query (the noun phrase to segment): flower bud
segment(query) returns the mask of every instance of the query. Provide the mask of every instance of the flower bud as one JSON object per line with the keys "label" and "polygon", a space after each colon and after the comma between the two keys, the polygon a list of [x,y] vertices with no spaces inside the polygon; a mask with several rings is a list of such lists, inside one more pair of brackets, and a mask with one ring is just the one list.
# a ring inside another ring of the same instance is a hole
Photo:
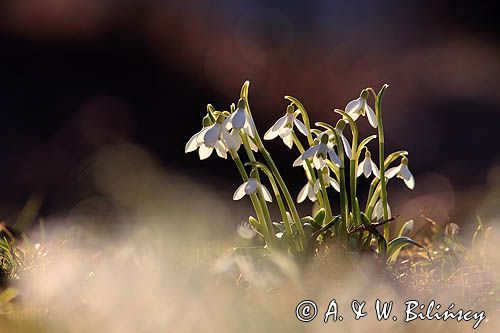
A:
{"label": "flower bud", "polygon": [[346,124],[345,120],[341,119],[337,122],[336,127],[336,129],[340,131],[341,132],[343,131],[346,125]]}
{"label": "flower bud", "polygon": [[216,121],[218,124],[222,124],[224,122],[225,118],[222,114],[218,116]]}
{"label": "flower bud", "polygon": [[237,109],[245,109],[246,107],[246,100],[242,98],[240,98],[237,105]]}
{"label": "flower bud", "polygon": [[369,92],[367,89],[365,89],[360,93],[360,97],[365,100],[368,98]]}
{"label": "flower bud", "polygon": [[329,140],[329,138],[328,134],[324,133],[321,137],[320,141],[322,142],[320,143],[327,144]]}
{"label": "flower bud", "polygon": [[203,118],[202,122],[202,126],[204,127],[207,127],[213,124],[213,122],[209,114],[208,114]]}

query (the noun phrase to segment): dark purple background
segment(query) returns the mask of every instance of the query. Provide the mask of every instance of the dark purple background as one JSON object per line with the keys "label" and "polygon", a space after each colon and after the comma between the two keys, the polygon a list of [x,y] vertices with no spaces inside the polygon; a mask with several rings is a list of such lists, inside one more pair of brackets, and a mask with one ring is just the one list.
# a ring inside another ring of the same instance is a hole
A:
{"label": "dark purple background", "polygon": [[[3,217],[19,209],[32,191],[41,191],[46,199],[43,209],[48,213],[63,211],[82,198],[77,184],[82,161],[102,145],[122,140],[138,143],[158,157],[165,166],[214,183],[221,180],[233,183],[238,179],[231,164],[216,158],[201,163],[195,155],[184,155],[185,142],[199,127],[208,102],[225,109],[236,100],[242,81],[250,78],[252,110],[262,134],[286,108],[282,95],[289,94],[299,98],[307,107],[313,120],[335,121],[334,107],[342,108],[366,86],[380,87],[385,81],[390,84],[384,105],[387,150],[407,148],[415,175],[434,170],[448,178],[457,190],[484,184],[487,171],[498,159],[500,96],[500,26],[491,2],[439,1],[262,1],[168,1],[67,0],[28,1],[5,0],[0,3],[0,121],[2,128],[0,143],[0,199]],[[288,153],[278,141],[268,144],[281,167],[286,167],[296,156]],[[294,178],[298,171],[293,170],[288,179],[297,189],[304,180]]]}

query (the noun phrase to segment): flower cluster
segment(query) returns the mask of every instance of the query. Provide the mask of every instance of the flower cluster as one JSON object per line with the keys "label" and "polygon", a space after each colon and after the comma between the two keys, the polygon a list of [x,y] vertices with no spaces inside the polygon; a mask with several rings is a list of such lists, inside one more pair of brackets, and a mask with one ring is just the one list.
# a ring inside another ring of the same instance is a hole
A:
{"label": "flower cluster", "polygon": [[[388,202],[387,183],[395,177],[402,179],[410,190],[415,186],[414,178],[408,167],[408,152],[398,151],[385,156],[381,103],[382,97],[388,85],[384,85],[378,93],[371,88],[362,90],[359,97],[348,103],[344,110],[333,110],[340,116],[335,125],[319,122],[312,128],[305,107],[296,99],[290,96],[285,97],[290,103],[286,108],[286,112],[264,133],[263,140],[272,140],[279,137],[288,149],[298,149],[298,156],[293,163],[294,167],[302,167],[307,181],[294,201],[276,164],[265,147],[253,120],[248,101],[248,81],[243,85],[237,105],[232,104],[229,111],[217,111],[209,104],[201,130],[190,138],[185,147],[186,152],[198,151],[200,159],[207,159],[215,149],[217,156],[227,159],[228,153],[235,163],[244,182],[234,191],[233,200],[240,200],[247,194],[250,198],[257,217],[251,217],[244,223],[246,232],[250,228],[263,238],[265,249],[286,251],[291,255],[305,251],[327,237],[335,238],[349,250],[363,250],[377,243],[376,250],[379,254],[389,256],[399,252],[402,246],[417,243],[405,236],[391,239],[389,225],[391,218],[391,210]],[[377,133],[360,140],[357,123],[364,116]],[[296,204],[307,200],[314,202],[314,216],[299,217]],[[370,181],[368,195],[365,201],[357,195],[358,179],[362,175]],[[373,158],[368,144],[378,137],[378,163]],[[281,217],[277,221],[271,216],[268,204],[277,202]],[[370,224],[384,225],[383,236]],[[243,164],[240,154],[242,145],[248,162]],[[340,207],[336,215],[333,210],[332,200],[337,202],[336,207]],[[374,110],[369,104],[370,95],[376,104]],[[259,152],[264,161],[258,161],[254,152]],[[267,180],[271,186],[272,192],[262,182]],[[400,159],[399,166],[392,165]],[[360,206],[363,200],[365,209]]]}

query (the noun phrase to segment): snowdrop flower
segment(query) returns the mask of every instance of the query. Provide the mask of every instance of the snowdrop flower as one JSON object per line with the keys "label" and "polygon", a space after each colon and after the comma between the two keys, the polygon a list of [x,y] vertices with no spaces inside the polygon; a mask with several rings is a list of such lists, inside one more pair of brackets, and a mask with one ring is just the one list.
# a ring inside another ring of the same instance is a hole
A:
{"label": "snowdrop flower", "polygon": [[[375,205],[375,206],[372,213],[372,219],[377,220],[379,220],[383,218],[384,217],[383,210],[382,200],[379,199]],[[391,218],[392,214],[391,215],[391,210],[389,204],[387,204],[388,216],[388,218]]]}
{"label": "snowdrop flower", "polygon": [[[322,169],[319,176],[322,177],[326,187],[331,186],[338,192],[340,192],[340,188],[339,184],[337,180],[330,176],[330,171],[328,167],[324,167],[326,168]],[[320,182],[318,178],[315,182],[313,190],[316,195],[319,192],[320,188]]]}
{"label": "snowdrop flower", "polygon": [[226,121],[223,116],[219,116],[214,124],[205,127],[199,132],[192,136],[186,145],[185,152],[191,152],[198,149],[200,160],[204,160],[210,156],[215,148],[217,155],[225,159],[227,158],[227,152],[229,149],[238,150],[241,144],[241,141],[237,133],[232,131],[231,134],[226,128]]}
{"label": "snowdrop flower", "polygon": [[255,127],[253,122],[246,110],[246,102],[244,99],[240,98],[238,102],[237,108],[227,119],[227,128],[228,130],[232,128],[238,130],[242,129],[247,135],[253,138],[255,137]]}
{"label": "snowdrop flower", "polygon": [[256,234],[256,232],[253,228],[248,221],[242,221],[242,222],[239,226],[238,224],[237,231],[238,235],[243,238],[249,240],[253,238]]}
{"label": "snowdrop flower", "polygon": [[[343,132],[337,129],[337,134],[340,138],[342,141],[343,147],[346,154],[351,160],[352,157],[352,149],[349,140],[344,136]],[[327,134],[328,136],[328,145],[331,149],[332,148],[336,145],[336,142],[335,135],[332,130],[327,130],[323,132],[318,133],[316,139],[321,138],[322,134]]]}
{"label": "snowdrop flower", "polygon": [[398,166],[388,169],[385,174],[387,178],[391,178],[395,176],[399,178],[403,179],[406,185],[409,189],[413,189],[415,185],[415,181],[413,176],[408,167],[408,160],[405,156],[401,160],[401,164]]}
{"label": "snowdrop flower", "polygon": [[272,202],[272,198],[270,193],[266,187],[261,184],[258,180],[254,178],[250,178],[249,180],[240,185],[234,193],[233,198],[233,200],[239,200],[245,195],[249,195],[255,193],[260,189],[262,192],[264,199],[269,202]]}
{"label": "snowdrop flower", "polygon": [[314,203],[317,199],[314,190],[314,185],[313,185],[308,181],[303,187],[300,191],[297,197],[297,203],[302,203],[307,198]]}
{"label": "snowdrop flower", "polygon": [[[342,141],[342,142],[344,149],[345,152],[349,159],[352,159],[352,149],[349,141],[344,135],[342,131],[338,130],[337,129],[337,133]],[[333,133],[332,134],[333,136]]]}
{"label": "snowdrop flower", "polygon": [[[205,127],[204,127],[198,132],[196,133],[190,138],[185,147],[185,153],[188,153],[194,151],[199,148],[202,144],[199,139],[199,137],[202,138],[204,134],[208,129],[209,125]],[[201,158],[205,155],[204,151],[202,154],[202,150],[199,150],[200,158],[200,159],[204,159],[205,158]]]}
{"label": "snowdrop flower", "polygon": [[362,173],[367,178],[373,173],[374,177],[380,178],[379,171],[376,164],[375,164],[371,158],[371,153],[370,153],[367,148],[365,152],[365,157],[364,159],[358,166],[356,177],[360,177]]}
{"label": "snowdrop flower", "polygon": [[360,95],[360,97],[350,102],[346,105],[345,112],[348,113],[355,121],[360,115],[364,116],[366,115],[371,126],[377,129],[377,120],[373,109],[369,106],[367,102],[368,92],[367,90],[363,90]]}
{"label": "snowdrop flower", "polygon": [[289,105],[287,108],[286,114],[277,120],[273,126],[265,133],[264,138],[266,140],[271,140],[279,136],[288,147],[291,148],[293,147],[293,135],[294,124],[300,132],[306,136],[308,135],[308,131],[304,123],[297,119],[299,112],[295,112],[293,105]]}
{"label": "snowdrop flower", "polygon": [[294,161],[293,166],[299,166],[303,164],[307,160],[312,160],[313,164],[316,169],[321,170],[326,166],[326,159],[329,157],[332,162],[338,166],[341,166],[341,160],[332,148],[328,144],[329,138],[328,134],[324,133],[321,137],[320,142],[314,145],[309,148],[300,156]]}

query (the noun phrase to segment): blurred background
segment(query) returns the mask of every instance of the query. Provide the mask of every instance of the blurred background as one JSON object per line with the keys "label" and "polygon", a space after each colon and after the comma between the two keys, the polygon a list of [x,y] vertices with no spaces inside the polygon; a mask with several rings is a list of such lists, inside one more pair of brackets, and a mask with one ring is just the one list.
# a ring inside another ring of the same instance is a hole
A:
{"label": "blurred background", "polygon": [[[430,216],[437,221],[463,223],[476,214],[498,209],[500,177],[499,119],[500,109],[500,24],[492,8],[493,2],[443,1],[276,1],[58,0],[1,0],[0,5],[0,123],[2,127],[0,146],[0,219],[10,222],[33,192],[43,198],[42,215],[66,214],[87,198],[106,194],[86,176],[98,152],[127,143],[144,150],[162,169],[218,192],[222,199],[229,201],[240,180],[231,162],[215,158],[200,162],[196,154],[184,155],[184,144],[200,129],[207,102],[224,111],[237,99],[241,85],[247,79],[251,81],[250,100],[257,125],[262,135],[286,109],[285,95],[296,96],[305,105],[313,121],[337,121],[332,108],[342,108],[368,85],[378,89],[384,83],[391,84],[384,100],[384,110],[387,151],[405,149],[410,152],[410,166],[418,180],[412,193],[395,181],[391,202],[410,217]],[[291,163],[298,155],[276,140],[267,144],[295,194],[305,182],[300,169],[292,170]],[[134,159],[121,163],[119,158],[111,172],[117,183],[136,177]],[[126,173],[115,172],[124,164],[129,165]],[[361,131],[367,135],[371,130],[365,122]],[[234,207],[243,208],[249,203],[237,202]],[[234,217],[236,225],[247,212]],[[133,185],[123,191],[135,191]]]}

